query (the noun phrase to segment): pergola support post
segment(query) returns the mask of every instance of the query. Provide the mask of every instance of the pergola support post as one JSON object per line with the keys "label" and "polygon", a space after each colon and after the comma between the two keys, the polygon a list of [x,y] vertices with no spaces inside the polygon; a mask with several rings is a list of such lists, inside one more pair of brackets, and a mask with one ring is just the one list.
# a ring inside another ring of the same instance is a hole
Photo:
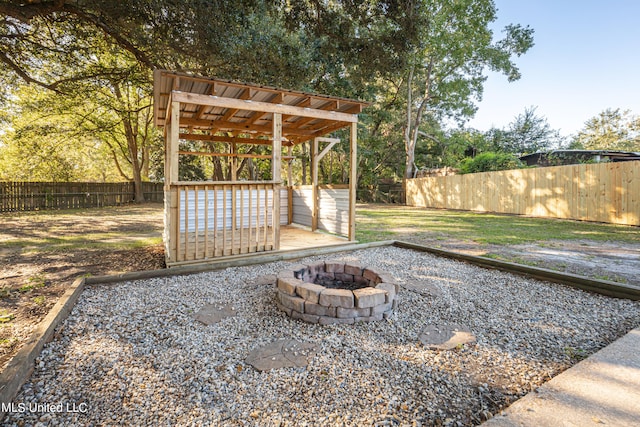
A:
{"label": "pergola support post", "polygon": [[[322,159],[334,146],[340,142],[340,139],[335,138],[317,137],[312,140],[311,155],[312,194],[312,231],[316,231],[318,228],[320,205],[320,199],[318,178],[319,164]],[[328,142],[329,144],[325,146],[321,152],[319,149],[319,142]]]}
{"label": "pergola support post", "polygon": [[173,101],[170,104],[170,116],[165,141],[166,146],[165,151],[166,155],[165,160],[165,183],[164,187],[165,197],[165,226],[164,230],[165,236],[165,257],[167,262],[177,262],[179,233],[178,215],[179,193],[172,185],[178,182],[179,178],[178,168],[179,160],[179,137],[180,103]]}
{"label": "pergola support post", "polygon": [[288,210],[287,221],[288,225],[292,224],[293,220],[293,187],[292,189],[293,175],[292,165],[293,157],[293,148],[290,144],[288,147],[287,174],[287,201]]}
{"label": "pergola support post", "polygon": [[348,237],[349,241],[355,241],[355,215],[356,201],[357,179],[357,122],[351,123],[350,136],[350,168],[349,191],[349,224]]}
{"label": "pergola support post", "polygon": [[272,167],[273,193],[273,206],[272,210],[273,232],[273,250],[279,250],[280,246],[280,196],[281,176],[282,144],[282,114],[278,113],[273,113],[273,134]]}
{"label": "pergola support post", "polygon": [[319,204],[318,179],[318,170],[319,158],[318,160],[319,143],[318,138],[314,138],[311,142],[311,148],[310,152],[311,160],[311,178],[312,192],[311,227],[312,231],[316,231],[318,228]]}

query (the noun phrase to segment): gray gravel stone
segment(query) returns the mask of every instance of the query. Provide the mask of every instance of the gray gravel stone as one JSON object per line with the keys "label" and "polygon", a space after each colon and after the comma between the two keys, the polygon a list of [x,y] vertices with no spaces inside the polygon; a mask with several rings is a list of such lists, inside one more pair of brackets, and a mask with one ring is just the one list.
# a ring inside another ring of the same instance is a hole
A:
{"label": "gray gravel stone", "polygon": [[[213,425],[217,426],[306,425],[422,425],[475,426],[578,361],[640,324],[640,303],[606,297],[395,247],[383,247],[331,256],[342,263],[358,263],[384,271],[404,288],[397,296],[398,308],[383,321],[369,323],[318,316],[318,323],[304,323],[279,311],[272,286],[255,286],[258,278],[292,268],[293,263],[278,262],[198,274],[86,287],[73,310],[35,361],[33,373],[13,403],[87,404],[85,413],[55,412],[45,417],[47,425]],[[308,365],[257,371],[246,360],[253,350],[283,339],[316,345],[317,352],[303,355]],[[431,350],[419,341],[419,336],[429,325],[454,323],[470,328],[477,342],[451,351]],[[223,302],[236,308],[236,314],[207,327],[193,318],[204,305]],[[6,413],[4,425],[38,425],[45,412]],[[324,261],[324,257],[308,257],[298,261],[308,266]],[[423,291],[426,285],[441,291],[438,297]],[[411,283],[419,283],[422,289],[408,290]]]}
{"label": "gray gravel stone", "polygon": [[476,338],[467,327],[457,324],[436,323],[428,325],[420,334],[419,338],[422,343],[429,348],[441,350],[450,350],[467,344],[476,343]]}
{"label": "gray gravel stone", "polygon": [[308,360],[317,350],[317,346],[313,344],[300,342],[293,340],[279,340],[265,346],[252,350],[246,358],[246,362],[259,371],[266,371],[288,367],[306,367],[308,364]]}

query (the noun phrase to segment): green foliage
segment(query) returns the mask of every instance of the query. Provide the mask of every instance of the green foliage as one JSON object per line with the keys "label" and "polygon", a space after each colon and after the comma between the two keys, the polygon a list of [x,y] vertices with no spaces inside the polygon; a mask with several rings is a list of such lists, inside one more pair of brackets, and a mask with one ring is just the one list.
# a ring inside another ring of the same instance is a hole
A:
{"label": "green foliage", "polygon": [[10,126],[0,138],[0,180],[37,181],[56,181],[63,182],[89,180],[94,181],[114,181],[121,179],[113,166],[105,144],[93,135],[82,135],[68,111],[62,112],[56,109],[57,96],[50,92],[42,91],[31,85],[25,85],[15,91]]}
{"label": "green foliage", "polygon": [[506,153],[485,152],[487,153],[482,153],[473,158],[466,158],[460,162],[459,169],[462,174],[471,173],[516,169],[522,167],[522,164],[515,155]]}
{"label": "green foliage", "polygon": [[43,295],[39,295],[37,296],[32,298],[33,302],[37,305],[40,306],[44,305],[46,301],[46,297]]}
{"label": "green foliage", "polygon": [[[19,98],[9,126],[13,129],[1,136],[4,147],[0,148],[0,172],[26,179],[76,180],[79,175],[94,180],[119,178],[137,181],[162,177],[161,139],[150,124],[150,69],[167,68],[232,79],[370,100],[374,103],[360,118],[358,181],[364,186],[374,186],[381,177],[397,179],[417,167],[431,167],[457,163],[473,142],[446,130],[442,124],[445,116],[462,122],[475,112],[475,102],[481,97],[486,69],[501,72],[511,81],[521,76],[512,59],[525,53],[533,44],[533,30],[516,25],[505,26],[500,39],[489,29],[497,14],[493,0],[458,0],[402,2],[390,0],[316,2],[308,0],[277,2],[255,0],[185,1],[143,0],[75,2],[74,1],[4,2],[0,7],[6,18],[0,23],[0,83]],[[219,158],[185,159],[179,175],[193,179],[228,177],[233,166]],[[320,175],[324,182],[345,182],[348,154],[340,145],[320,163]],[[248,159],[237,166],[239,178],[269,177],[268,162]],[[18,82],[34,84],[52,91],[35,104],[29,102]],[[308,175],[308,162],[295,160],[292,165],[296,179],[303,183]],[[297,147],[294,155],[308,155],[307,147]],[[14,117],[26,115],[22,123]]]}
{"label": "green foliage", "polygon": [[[162,150],[161,137],[152,123],[151,73],[116,46],[101,41],[96,32],[87,32],[84,41],[92,45],[92,52],[76,52],[74,66],[82,69],[83,78],[61,81],[56,84],[56,91],[44,91],[36,86],[22,84],[15,88],[11,104],[12,112],[8,130],[2,137],[4,143],[0,147],[0,178],[8,180],[32,180],[71,181],[82,180],[105,181],[127,180],[136,183],[136,200],[142,201],[141,182],[149,177],[150,151]],[[63,69],[64,64],[49,64]]]}
{"label": "green foliage", "polygon": [[640,151],[640,117],[632,115],[630,111],[620,111],[620,109],[606,109],[597,116],[590,119],[586,122],[584,127],[573,140],[571,144],[571,148],[578,149],[603,150]]}
{"label": "green foliage", "polygon": [[528,154],[560,147],[563,141],[560,135],[559,131],[552,129],[546,118],[536,115],[536,107],[525,108],[524,113],[518,115],[509,125],[507,130],[503,131],[498,144],[502,151],[521,155]]}
{"label": "green foliage", "polygon": [[519,79],[521,74],[512,59],[527,52],[533,45],[533,29],[510,24],[503,29],[504,39],[493,41],[493,34],[489,27],[496,18],[495,4],[490,0],[449,0],[436,3],[424,1],[416,2],[415,10],[428,24],[417,28],[415,38],[411,39],[411,52],[408,65],[403,74],[406,80],[406,124],[404,136],[407,157],[405,176],[411,178],[415,163],[414,155],[421,132],[424,117],[431,116],[439,121],[444,117],[453,118],[461,122],[475,113],[475,102],[482,97],[483,84],[486,79],[485,69],[504,73],[510,82]]}
{"label": "green foliage", "polygon": [[15,317],[16,316],[12,313],[7,312],[7,310],[3,309],[1,310],[0,311],[0,324],[4,323],[8,323],[12,321]]}

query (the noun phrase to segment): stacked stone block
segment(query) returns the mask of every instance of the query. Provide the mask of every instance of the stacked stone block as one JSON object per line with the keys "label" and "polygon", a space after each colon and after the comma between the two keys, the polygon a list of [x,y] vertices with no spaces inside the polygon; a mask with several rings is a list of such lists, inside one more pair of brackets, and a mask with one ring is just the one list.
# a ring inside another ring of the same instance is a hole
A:
{"label": "stacked stone block", "polygon": [[349,264],[338,261],[328,261],[311,265],[296,265],[291,269],[279,273],[276,281],[278,307],[291,317],[311,323],[326,324],[365,322],[376,321],[388,318],[396,307],[399,287],[391,276],[379,272],[372,268],[365,268],[357,264]]}

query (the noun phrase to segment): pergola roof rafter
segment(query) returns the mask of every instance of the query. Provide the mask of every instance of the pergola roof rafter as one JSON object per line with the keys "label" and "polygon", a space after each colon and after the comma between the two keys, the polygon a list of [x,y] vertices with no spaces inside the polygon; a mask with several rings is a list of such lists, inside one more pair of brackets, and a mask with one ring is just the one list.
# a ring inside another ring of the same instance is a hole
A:
{"label": "pergola roof rafter", "polygon": [[156,125],[163,127],[167,121],[171,102],[180,102],[179,126],[191,134],[195,131],[208,131],[211,135],[220,132],[232,132],[249,133],[268,137],[272,135],[274,114],[282,115],[282,137],[292,145],[312,139],[357,122],[357,115],[367,103],[347,99],[228,81],[157,70],[154,76],[154,105]]}

